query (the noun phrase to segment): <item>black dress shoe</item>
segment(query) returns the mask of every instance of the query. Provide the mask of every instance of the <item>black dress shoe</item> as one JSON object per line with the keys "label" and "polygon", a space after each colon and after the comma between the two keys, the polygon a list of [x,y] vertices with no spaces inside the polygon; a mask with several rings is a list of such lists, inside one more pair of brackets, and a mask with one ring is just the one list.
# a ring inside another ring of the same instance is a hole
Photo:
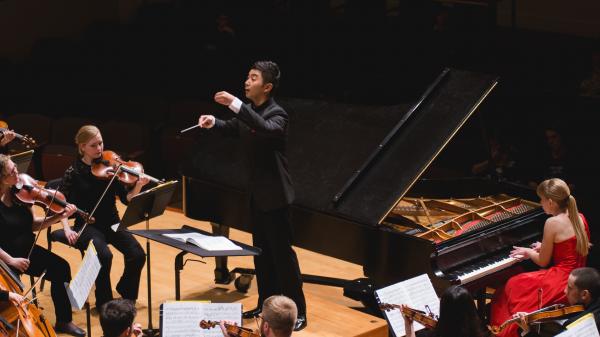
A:
{"label": "black dress shoe", "polygon": [[242,318],[245,319],[249,319],[257,317],[262,311],[262,308],[258,307],[255,308],[242,313]]}
{"label": "black dress shoe", "polygon": [[294,331],[299,331],[303,329],[307,326],[307,321],[306,314],[299,314],[297,317],[297,319],[294,327]]}
{"label": "black dress shoe", "polygon": [[54,328],[56,332],[69,334],[70,335],[77,337],[85,337],[86,335],[86,331],[82,329],[81,329],[72,322],[64,323],[66,322],[56,322],[55,328]]}

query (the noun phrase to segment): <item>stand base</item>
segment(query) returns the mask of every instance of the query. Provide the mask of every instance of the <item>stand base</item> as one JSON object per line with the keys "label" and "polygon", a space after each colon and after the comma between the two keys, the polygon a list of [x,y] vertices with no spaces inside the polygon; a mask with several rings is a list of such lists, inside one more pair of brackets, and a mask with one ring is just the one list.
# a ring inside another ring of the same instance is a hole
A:
{"label": "stand base", "polygon": [[158,329],[143,329],[142,331],[145,337],[156,337],[160,335],[160,330]]}

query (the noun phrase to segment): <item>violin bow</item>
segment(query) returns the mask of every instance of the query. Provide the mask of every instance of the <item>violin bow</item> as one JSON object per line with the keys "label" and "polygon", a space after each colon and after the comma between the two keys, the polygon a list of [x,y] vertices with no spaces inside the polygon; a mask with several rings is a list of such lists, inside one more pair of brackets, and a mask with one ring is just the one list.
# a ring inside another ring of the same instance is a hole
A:
{"label": "violin bow", "polygon": [[118,174],[119,170],[121,170],[121,164],[119,164],[113,176],[107,185],[105,189],[87,218],[84,224],[77,234],[77,238],[75,242],[76,243],[79,238],[81,234],[89,223],[98,207],[101,201],[102,201],[108,190],[114,181]]}
{"label": "violin bow", "polygon": [[40,280],[42,280],[45,275],[47,271],[48,270],[44,270],[44,271],[31,286],[28,290],[24,292],[22,296],[25,297],[39,284]]}

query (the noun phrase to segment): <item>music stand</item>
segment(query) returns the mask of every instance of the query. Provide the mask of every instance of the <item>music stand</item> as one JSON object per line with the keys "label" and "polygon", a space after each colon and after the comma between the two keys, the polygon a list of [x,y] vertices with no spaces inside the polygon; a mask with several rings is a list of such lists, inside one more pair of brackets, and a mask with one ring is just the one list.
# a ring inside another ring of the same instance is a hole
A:
{"label": "music stand", "polygon": [[[178,181],[170,181],[147,190],[140,193],[131,199],[118,227],[118,231],[144,221],[146,222],[146,230],[149,230],[149,219],[162,215],[171,199],[173,193]],[[146,238],[146,261],[147,273],[148,295],[148,328],[143,331],[146,336],[152,337],[158,335],[159,330],[153,328],[152,323],[151,291],[150,240]]]}
{"label": "music stand", "polygon": [[17,167],[18,172],[23,173],[27,173],[28,170],[34,153],[34,150],[29,150],[27,151],[15,154],[9,156],[12,161],[14,162]]}

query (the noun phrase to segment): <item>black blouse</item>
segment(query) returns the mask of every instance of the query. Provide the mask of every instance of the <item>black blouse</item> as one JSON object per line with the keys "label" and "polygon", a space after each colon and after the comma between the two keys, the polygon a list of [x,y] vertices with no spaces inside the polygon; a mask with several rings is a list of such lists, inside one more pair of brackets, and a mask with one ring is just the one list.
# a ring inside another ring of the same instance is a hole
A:
{"label": "black blouse", "polygon": [[33,215],[31,211],[30,206],[20,205],[16,203],[9,207],[0,201],[0,227],[2,230],[2,235],[0,235],[0,247],[9,254],[14,257],[26,257],[33,244],[35,237],[32,231],[33,219]]}
{"label": "black blouse", "polygon": [[[63,177],[62,185],[59,190],[64,193],[68,202],[74,204],[79,208],[89,213],[92,211],[109,182],[108,180],[101,180],[94,176],[91,171],[91,166],[84,163],[81,159],[77,159],[66,171]],[[122,203],[127,204],[127,195],[128,191],[120,181],[115,180],[112,184],[93,215],[96,221],[93,225],[100,229],[106,230],[111,226],[121,221],[120,220],[114,197],[118,196]],[[75,227],[80,228],[85,222],[83,218],[77,214],[76,217]]]}

